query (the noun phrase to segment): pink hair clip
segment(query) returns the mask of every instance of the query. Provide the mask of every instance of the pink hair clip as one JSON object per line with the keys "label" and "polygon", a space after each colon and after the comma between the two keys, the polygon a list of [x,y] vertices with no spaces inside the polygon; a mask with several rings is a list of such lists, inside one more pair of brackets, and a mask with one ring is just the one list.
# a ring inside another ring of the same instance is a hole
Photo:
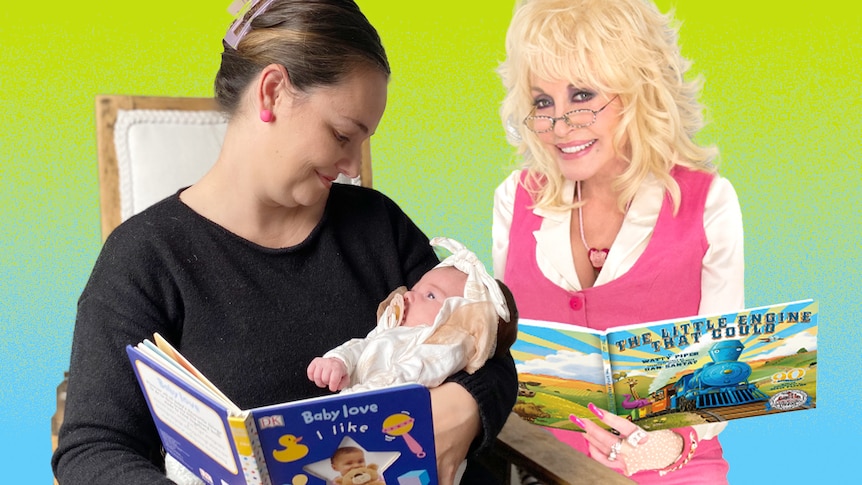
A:
{"label": "pink hair clip", "polygon": [[262,13],[272,4],[274,0],[234,0],[228,8],[228,12],[236,18],[229,28],[223,40],[235,50],[242,38],[247,34],[251,27],[251,23],[256,17]]}

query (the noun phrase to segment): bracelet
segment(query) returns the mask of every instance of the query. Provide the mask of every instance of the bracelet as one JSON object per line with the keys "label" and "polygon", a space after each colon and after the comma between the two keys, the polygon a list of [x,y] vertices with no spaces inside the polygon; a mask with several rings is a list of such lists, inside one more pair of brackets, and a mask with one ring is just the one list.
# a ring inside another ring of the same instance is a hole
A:
{"label": "bracelet", "polygon": [[678,458],[669,466],[659,471],[659,476],[664,476],[669,473],[680,469],[693,458],[694,455],[698,446],[697,435],[693,429],[689,428],[688,436],[689,440],[685,440],[685,436],[683,436],[683,448]]}

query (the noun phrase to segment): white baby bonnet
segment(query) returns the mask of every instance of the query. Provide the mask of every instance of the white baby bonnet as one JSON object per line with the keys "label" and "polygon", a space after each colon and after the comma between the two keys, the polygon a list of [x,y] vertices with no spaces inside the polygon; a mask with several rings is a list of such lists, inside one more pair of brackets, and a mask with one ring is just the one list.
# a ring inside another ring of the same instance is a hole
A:
{"label": "white baby bonnet", "polygon": [[504,296],[496,280],[489,275],[484,265],[473,252],[469,250],[461,243],[451,238],[435,237],[429,242],[433,246],[448,249],[452,254],[437,265],[436,268],[452,266],[468,275],[463,297],[470,301],[490,301],[494,306],[497,315],[506,322],[510,322],[510,313]]}

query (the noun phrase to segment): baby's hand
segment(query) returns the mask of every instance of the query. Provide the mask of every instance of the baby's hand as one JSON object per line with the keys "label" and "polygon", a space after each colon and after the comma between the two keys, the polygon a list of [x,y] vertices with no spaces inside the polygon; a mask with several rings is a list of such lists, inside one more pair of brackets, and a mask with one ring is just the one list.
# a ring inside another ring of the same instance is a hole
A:
{"label": "baby's hand", "polygon": [[343,389],[349,382],[349,378],[346,366],[343,362],[335,358],[328,358],[316,357],[309,365],[307,371],[308,378],[312,381],[319,387],[324,388],[328,387],[333,392]]}

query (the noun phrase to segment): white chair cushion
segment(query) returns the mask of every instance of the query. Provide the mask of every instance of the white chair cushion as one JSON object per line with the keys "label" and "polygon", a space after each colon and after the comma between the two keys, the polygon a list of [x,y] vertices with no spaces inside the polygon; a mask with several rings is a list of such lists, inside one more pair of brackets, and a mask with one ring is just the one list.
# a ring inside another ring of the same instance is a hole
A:
{"label": "white chair cushion", "polygon": [[114,136],[118,165],[122,220],[140,212],[154,203],[176,192],[179,188],[193,184],[203,176],[217,159],[228,123],[221,113],[216,111],[140,110],[118,110],[114,131]]}

